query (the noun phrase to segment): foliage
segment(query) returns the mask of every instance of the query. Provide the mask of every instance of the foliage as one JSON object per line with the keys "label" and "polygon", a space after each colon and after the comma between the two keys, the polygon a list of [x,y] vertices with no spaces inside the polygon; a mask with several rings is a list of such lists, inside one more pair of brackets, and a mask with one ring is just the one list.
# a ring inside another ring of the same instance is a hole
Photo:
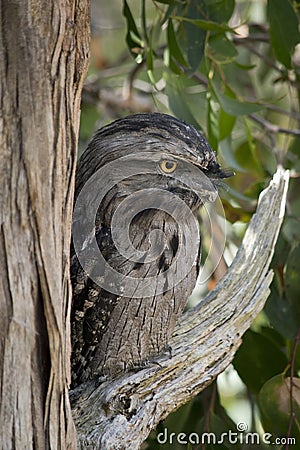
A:
{"label": "foliage", "polygon": [[[225,252],[225,259],[230,260],[230,251],[237,246],[244,228],[243,224],[248,221],[255,209],[255,203],[259,193],[266,185],[279,164],[291,170],[291,176],[286,217],[281,231],[273,261],[274,278],[270,295],[264,310],[243,338],[243,343],[236,355],[233,365],[244,385],[244,389],[236,393],[247,402],[252,413],[248,431],[271,433],[273,441],[277,436],[296,437],[300,443],[300,400],[299,391],[300,351],[298,345],[300,334],[300,203],[299,199],[300,143],[300,71],[299,36],[300,2],[295,0],[258,0],[254,2],[239,0],[156,0],[151,2],[123,0],[123,14],[127,29],[121,40],[127,44],[129,52],[117,51],[118,57],[113,59],[110,50],[105,56],[99,73],[96,55],[84,90],[82,133],[86,135],[100,109],[101,123],[131,112],[154,110],[171,113],[203,130],[223,165],[233,169],[236,174],[228,183],[229,188],[221,194],[228,225],[228,247]],[[171,416],[150,437],[147,444],[150,449],[163,448],[250,448],[244,443],[198,446],[174,443],[159,445],[156,435],[166,426],[170,432],[216,432],[219,436],[222,431],[236,428],[230,416],[234,416],[226,398],[219,393],[215,384]],[[273,448],[289,448],[278,444]],[[258,448],[265,448],[262,442]]]}

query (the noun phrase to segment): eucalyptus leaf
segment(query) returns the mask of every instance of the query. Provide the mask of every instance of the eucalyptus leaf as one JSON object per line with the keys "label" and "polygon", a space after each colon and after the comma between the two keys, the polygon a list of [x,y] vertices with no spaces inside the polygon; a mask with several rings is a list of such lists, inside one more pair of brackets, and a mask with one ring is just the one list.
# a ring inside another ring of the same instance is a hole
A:
{"label": "eucalyptus leaf", "polygon": [[245,172],[245,169],[240,165],[236,159],[235,154],[230,137],[231,136],[228,136],[219,142],[219,150],[223,158],[226,162],[228,166],[240,172]]}
{"label": "eucalyptus leaf", "polygon": [[288,339],[294,339],[297,333],[299,326],[299,322],[295,313],[294,312],[294,303],[299,302],[298,298],[293,299],[290,301],[286,297],[278,288],[276,284],[281,283],[281,273],[275,272],[275,276],[279,278],[277,281],[275,277],[275,279],[271,285],[271,292],[265,306],[265,312],[272,326],[281,334]]}
{"label": "eucalyptus leaf", "polygon": [[204,54],[204,48],[206,36],[206,31],[202,28],[200,28],[193,22],[203,16],[201,11],[205,10],[205,4],[203,0],[191,0],[186,3],[186,7],[183,12],[184,16],[176,16],[172,18],[180,20],[180,25],[178,31],[178,38],[182,49],[185,54],[192,73],[198,69]]}
{"label": "eucalyptus leaf", "polygon": [[300,244],[298,244],[290,253],[287,259],[285,270],[284,278],[285,282],[285,292],[288,300],[293,303],[293,311],[300,326],[300,323],[300,272],[299,268],[300,256]]}
{"label": "eucalyptus leaf", "polygon": [[234,98],[228,96],[223,94],[214,88],[214,92],[220,104],[224,111],[233,116],[249,115],[262,109],[264,107],[256,103],[251,103],[246,101],[244,102]]}
{"label": "eucalyptus leaf", "polygon": [[293,54],[295,47],[300,41],[298,18],[289,0],[268,0],[267,8],[270,26],[270,35],[272,47],[275,54],[278,59],[286,68],[291,69],[291,55]]}
{"label": "eucalyptus leaf", "polygon": [[210,37],[208,45],[210,57],[215,61],[222,64],[226,64],[234,61],[238,53],[234,44],[223,34]]}
{"label": "eucalyptus leaf", "polygon": [[219,140],[223,140],[228,136],[230,135],[233,129],[236,122],[236,117],[225,112],[221,106],[219,113],[219,120],[218,118],[219,124]]}
{"label": "eucalyptus leaf", "polygon": [[[168,48],[170,56],[170,62],[174,61],[178,62],[181,66],[187,67],[187,63],[177,42],[177,37],[174,31],[172,20],[171,19],[168,21],[167,34]],[[173,69],[173,71],[177,71],[175,70]]]}
{"label": "eucalyptus leaf", "polygon": [[287,217],[285,221],[282,228],[283,233],[287,240],[291,243],[296,242],[294,241],[300,242],[300,225],[299,218],[297,217]]}
{"label": "eucalyptus leaf", "polygon": [[155,2],[164,4],[171,5],[176,1],[174,0],[154,0]]}
{"label": "eucalyptus leaf", "polygon": [[248,330],[243,337],[243,345],[238,350],[234,359],[233,364],[239,375],[250,391],[257,393],[261,388],[265,382],[275,375],[282,372],[287,365],[287,359],[283,352],[269,339],[264,335]]}
{"label": "eucalyptus leaf", "polygon": [[207,31],[211,31],[221,33],[230,32],[236,34],[235,30],[231,27],[225,24],[219,24],[219,23],[208,20],[198,19],[192,19],[187,17],[173,16],[172,17],[173,19],[178,20],[181,22],[187,22],[195,26]]}
{"label": "eucalyptus leaf", "polygon": [[180,77],[170,72],[165,71],[164,76],[166,83],[166,95],[167,93],[170,108],[176,116],[186,121],[197,128],[201,129],[200,125],[192,113],[187,101],[186,97],[184,94],[185,85],[184,87],[184,78]]}
{"label": "eucalyptus leaf", "polygon": [[220,23],[224,23],[228,21],[231,17],[234,11],[235,4],[235,0],[206,0],[206,4],[208,16],[210,20]]}
{"label": "eucalyptus leaf", "polygon": [[219,130],[218,121],[218,115],[216,109],[215,109],[213,101],[210,95],[208,96],[207,121],[207,127],[208,139],[210,144],[212,148],[217,149],[218,145]]}
{"label": "eucalyptus leaf", "polygon": [[143,41],[141,35],[140,35],[133,16],[127,2],[127,0],[124,0],[123,14],[126,20],[127,24],[127,30],[126,39],[127,45],[129,49],[134,56],[136,56],[137,51],[133,51],[137,46],[141,48],[142,50],[143,46]]}
{"label": "eucalyptus leaf", "polygon": [[[276,436],[285,436],[289,427],[291,416],[291,398],[290,387],[291,383],[290,378],[286,378],[280,374],[272,378],[265,383],[259,393],[259,402],[263,423],[267,431],[272,433]],[[293,408],[295,416],[294,425],[291,431],[291,436],[299,435],[299,430],[297,431],[296,423],[300,421],[300,380],[297,378],[293,378],[293,385],[292,398]]]}

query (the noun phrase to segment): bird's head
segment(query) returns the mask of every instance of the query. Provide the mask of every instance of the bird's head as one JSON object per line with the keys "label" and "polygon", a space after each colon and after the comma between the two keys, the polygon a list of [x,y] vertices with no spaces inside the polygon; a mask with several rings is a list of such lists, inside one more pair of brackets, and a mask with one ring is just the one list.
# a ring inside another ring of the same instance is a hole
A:
{"label": "bird's head", "polygon": [[[76,187],[72,229],[74,246],[80,262],[91,278],[101,285],[104,278],[110,282],[104,283],[106,291],[124,294],[115,287],[124,285],[124,277],[129,261],[151,267],[149,274],[151,283],[146,285],[135,285],[135,280],[127,281],[132,288],[129,297],[151,295],[163,292],[183,280],[197,263],[200,244],[199,226],[195,213],[204,202],[216,200],[217,194],[217,182],[230,174],[223,171],[218,163],[214,152],[200,132],[184,122],[165,114],[152,113],[134,115],[120,119],[97,131],[80,160],[76,177]],[[108,268],[106,257],[122,266],[120,277]],[[152,269],[161,271],[161,276],[155,276],[155,284],[150,275]],[[92,278],[90,266],[100,277]],[[173,259],[180,262],[169,268]]]}
{"label": "bird's head", "polygon": [[[193,211],[206,201],[214,201],[217,195],[217,187],[218,181],[232,174],[222,170],[216,159],[216,155],[202,134],[194,127],[184,122],[166,114],[156,113],[143,113],[129,116],[118,120],[97,131],[81,158],[78,171],[76,191],[79,192],[84,184],[92,175],[106,167],[106,174],[107,180],[101,178],[105,185],[109,178],[114,186],[114,195],[121,197],[128,196],[137,191],[153,189],[167,191],[180,197]],[[152,191],[154,196],[156,191]]]}

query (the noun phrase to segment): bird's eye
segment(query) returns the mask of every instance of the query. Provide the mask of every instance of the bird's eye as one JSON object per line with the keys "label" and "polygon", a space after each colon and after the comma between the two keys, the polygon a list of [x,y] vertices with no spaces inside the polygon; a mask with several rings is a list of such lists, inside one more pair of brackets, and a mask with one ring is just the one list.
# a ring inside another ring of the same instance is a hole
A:
{"label": "bird's eye", "polygon": [[160,167],[162,170],[164,172],[168,174],[173,173],[175,170],[177,166],[177,163],[173,161],[165,160],[164,160],[160,162]]}

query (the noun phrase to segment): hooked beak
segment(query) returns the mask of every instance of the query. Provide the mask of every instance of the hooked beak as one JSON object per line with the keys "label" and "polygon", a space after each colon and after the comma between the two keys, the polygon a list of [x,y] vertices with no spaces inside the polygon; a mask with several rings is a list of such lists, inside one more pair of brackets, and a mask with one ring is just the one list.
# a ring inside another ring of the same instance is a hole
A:
{"label": "hooked beak", "polygon": [[218,191],[212,179],[209,178],[197,165],[189,164],[187,168],[185,165],[184,172],[176,171],[176,175],[173,177],[177,179],[183,184],[187,186],[187,188],[194,191],[201,200],[202,203],[213,202],[217,199]]}

